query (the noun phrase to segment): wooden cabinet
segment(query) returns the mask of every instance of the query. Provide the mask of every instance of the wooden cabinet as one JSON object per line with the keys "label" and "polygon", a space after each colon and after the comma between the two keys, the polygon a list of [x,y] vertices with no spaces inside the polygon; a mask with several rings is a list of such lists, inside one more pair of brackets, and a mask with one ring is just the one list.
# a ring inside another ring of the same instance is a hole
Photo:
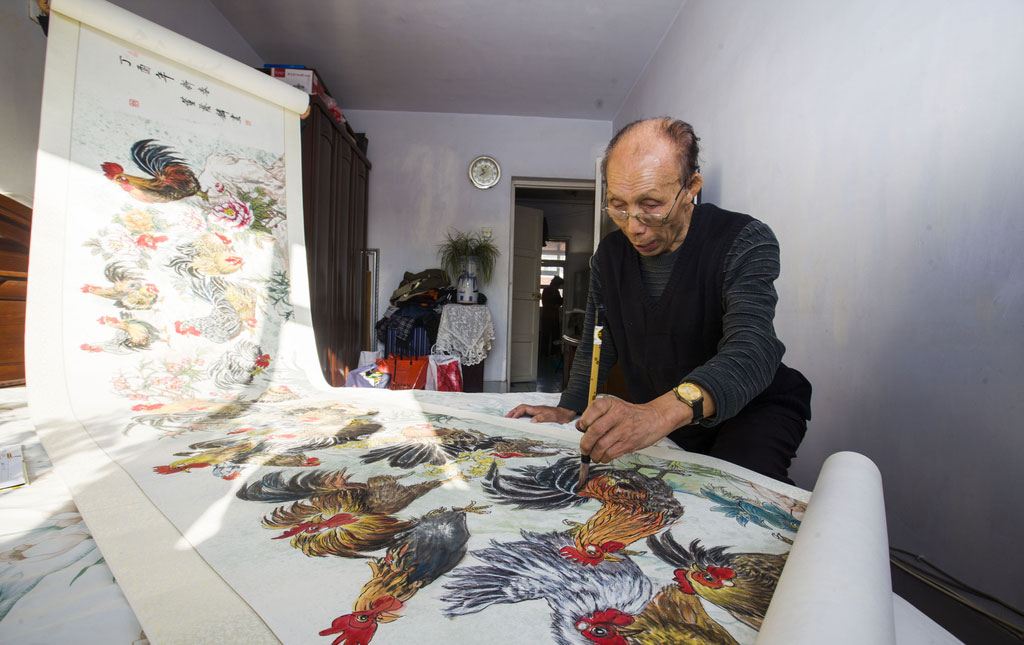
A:
{"label": "wooden cabinet", "polygon": [[25,317],[29,242],[31,222],[31,209],[5,196],[0,195],[0,387],[25,384],[24,349]]}
{"label": "wooden cabinet", "polygon": [[313,323],[319,357],[324,376],[331,385],[343,386],[348,370],[356,368],[368,323],[364,308],[365,274],[363,251],[366,247],[369,172],[371,165],[346,128],[335,120],[318,96],[310,96],[311,114],[302,122],[302,152],[304,219]]}

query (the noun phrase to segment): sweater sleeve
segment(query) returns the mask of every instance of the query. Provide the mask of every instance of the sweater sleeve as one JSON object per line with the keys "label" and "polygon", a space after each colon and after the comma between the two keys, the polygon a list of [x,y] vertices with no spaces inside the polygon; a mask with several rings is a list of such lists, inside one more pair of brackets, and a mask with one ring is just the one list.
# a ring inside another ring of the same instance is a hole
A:
{"label": "sweater sleeve", "polygon": [[696,383],[708,391],[716,406],[715,416],[701,422],[703,426],[715,426],[734,416],[771,383],[786,349],[776,336],[773,323],[778,296],[773,284],[780,274],[779,245],[769,226],[755,220],[741,230],[725,258],[723,289],[723,335],[717,346],[717,352],[708,362],[692,371],[684,380]]}
{"label": "sweater sleeve", "polygon": [[[586,409],[589,390],[590,369],[593,352],[593,335],[598,304],[602,301],[602,294],[599,269],[596,256],[592,256],[590,264],[591,268],[590,290],[588,295],[584,326],[581,342],[575,354],[568,383],[560,398],[558,406],[581,413]],[[602,340],[598,384],[598,388],[604,383],[610,370],[617,361],[617,353],[610,333],[605,333]]]}

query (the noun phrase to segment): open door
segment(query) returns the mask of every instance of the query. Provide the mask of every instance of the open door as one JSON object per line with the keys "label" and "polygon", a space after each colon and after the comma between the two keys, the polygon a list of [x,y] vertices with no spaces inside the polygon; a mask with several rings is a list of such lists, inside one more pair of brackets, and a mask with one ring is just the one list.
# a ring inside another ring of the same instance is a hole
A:
{"label": "open door", "polygon": [[512,290],[512,301],[510,313],[510,383],[533,381],[537,380],[537,363],[540,311],[539,302],[540,298],[539,289],[543,227],[543,212],[535,208],[515,206],[513,237]]}

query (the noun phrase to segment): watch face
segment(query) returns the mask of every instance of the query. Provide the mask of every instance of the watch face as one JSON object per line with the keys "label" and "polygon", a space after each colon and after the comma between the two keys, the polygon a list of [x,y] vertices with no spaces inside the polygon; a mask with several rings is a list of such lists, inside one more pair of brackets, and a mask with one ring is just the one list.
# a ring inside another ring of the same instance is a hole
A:
{"label": "watch face", "polygon": [[684,383],[677,387],[676,391],[684,398],[688,400],[693,401],[701,397],[700,391],[698,387],[689,383]]}
{"label": "watch face", "polygon": [[481,156],[472,161],[469,168],[469,176],[473,184],[479,188],[486,189],[491,187],[497,184],[500,178],[500,168],[497,162],[493,158],[486,156]]}

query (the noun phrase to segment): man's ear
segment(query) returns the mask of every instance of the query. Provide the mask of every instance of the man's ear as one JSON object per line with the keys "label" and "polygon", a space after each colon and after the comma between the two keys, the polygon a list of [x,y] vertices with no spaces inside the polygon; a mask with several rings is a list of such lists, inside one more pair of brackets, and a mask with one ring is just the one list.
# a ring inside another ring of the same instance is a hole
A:
{"label": "man's ear", "polygon": [[691,198],[695,197],[700,190],[703,184],[703,180],[702,176],[699,172],[695,172],[691,177],[686,190],[691,194]]}

